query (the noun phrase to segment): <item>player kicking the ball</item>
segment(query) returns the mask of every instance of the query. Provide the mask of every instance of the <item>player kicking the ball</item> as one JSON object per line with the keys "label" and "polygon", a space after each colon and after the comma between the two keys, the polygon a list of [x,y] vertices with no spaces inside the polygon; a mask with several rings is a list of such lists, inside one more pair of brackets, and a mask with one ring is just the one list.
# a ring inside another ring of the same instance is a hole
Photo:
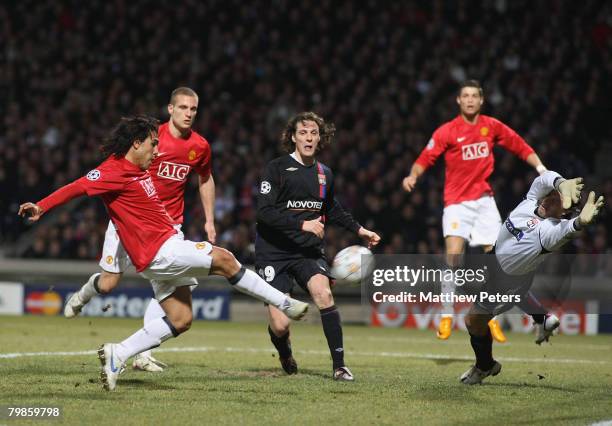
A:
{"label": "player kicking the ball", "polygon": [[[293,280],[310,294],[320,311],[322,324],[333,362],[333,380],[353,381],[354,377],[345,365],[342,328],[339,312],[335,305],[330,286],[330,269],[325,258],[323,245],[324,229],[327,224],[337,224],[365,239],[370,247],[377,245],[381,239],[377,234],[362,227],[342,207],[334,197],[334,183],[332,171],[314,158],[319,151],[332,142],[335,127],[312,112],[301,112],[290,119],[281,137],[282,145],[289,154],[275,159],[266,165],[258,197],[256,255],[256,271],[272,286],[284,293],[289,294],[293,287]],[[282,367],[287,374],[297,374],[297,364],[292,355],[290,340],[290,321],[276,306],[268,305],[270,339],[278,351]]]}
{"label": "player kicking the ball", "polygon": [[[491,187],[488,180],[494,169],[493,147],[498,145],[513,153],[533,167],[540,173],[546,170],[536,153],[516,132],[498,120],[480,113],[484,100],[483,90],[478,81],[468,80],[461,85],[456,99],[460,112],[456,118],[439,127],[411,168],[410,175],[403,179],[403,187],[408,193],[413,190],[420,176],[443,154],[446,168],[444,192],[443,232],[448,266],[453,269],[460,266],[467,241],[470,247],[480,247],[484,253],[489,252],[494,244],[501,224],[501,218],[496,206]],[[442,305],[442,316],[437,333],[437,337],[444,340],[450,338],[452,327],[453,303],[449,302]],[[507,341],[497,320],[492,319],[489,325],[493,337],[500,342]],[[455,291],[454,281],[443,280],[442,284],[442,293],[449,294]]]}
{"label": "player kicking the ball", "polygon": [[[172,92],[168,106],[169,121],[159,126],[158,133],[159,143],[158,147],[159,153],[148,169],[160,199],[170,216],[179,236],[183,236],[181,226],[183,219],[185,187],[191,171],[195,169],[199,179],[199,192],[206,219],[204,227],[210,242],[214,245],[216,236],[214,221],[215,186],[211,171],[211,151],[208,142],[191,128],[196,116],[199,102],[197,93],[188,87],[179,87]],[[101,272],[92,275],[79,291],[72,295],[65,305],[64,315],[69,318],[75,317],[94,296],[111,292],[118,285],[124,271],[132,264],[121,243],[112,221],[109,221],[100,262]],[[132,364],[133,368],[153,372],[161,372],[167,365],[153,357],[149,350],[135,356]],[[164,312],[155,298],[151,298],[144,315],[144,323],[165,316]],[[198,285],[196,278],[192,278],[192,289]]]}
{"label": "player kicking the ball", "polygon": [[527,306],[532,300],[527,297],[532,283],[535,270],[550,252],[557,251],[565,244],[578,235],[580,230],[594,221],[604,203],[603,197],[596,198],[595,193],[591,192],[578,217],[569,220],[562,218],[571,206],[579,201],[582,184],[582,178],[565,180],[558,173],[547,171],[534,180],[526,197],[510,214],[500,229],[495,248],[490,260],[492,267],[488,268],[490,275],[482,290],[490,294],[521,295],[521,304],[509,303],[493,303],[488,300],[480,301],[474,304],[465,318],[465,322],[470,335],[470,341],[476,357],[476,363],[459,378],[463,384],[480,384],[485,377],[498,375],[501,370],[501,364],[493,359],[492,352],[492,339],[488,331],[487,323],[494,315],[507,311],[515,305],[527,312],[534,318],[538,335],[536,344],[548,339],[559,325],[559,319],[548,313],[540,306]]}
{"label": "player kicking the ball", "polygon": [[79,196],[100,196],[108,211],[122,245],[138,272],[151,281],[155,296],[165,314],[146,323],[144,327],[120,343],[108,343],[101,346],[98,355],[102,366],[101,377],[105,390],[115,390],[117,379],[127,360],[134,355],[158,346],[167,339],[175,337],[189,329],[192,321],[191,287],[194,278],[206,277],[210,274],[223,276],[238,290],[274,306],[292,319],[300,319],[306,313],[308,305],[287,296],[270,286],[255,273],[242,267],[230,252],[206,242],[185,241],[177,232],[171,219],[160,200],[148,169],[158,153],[157,121],[148,117],[130,117],[122,119],[102,146],[102,152],[109,157],[85,176],[61,188],[36,204],[28,202],[21,205],[19,211],[20,216],[29,215],[31,221],[37,221],[46,212]]}

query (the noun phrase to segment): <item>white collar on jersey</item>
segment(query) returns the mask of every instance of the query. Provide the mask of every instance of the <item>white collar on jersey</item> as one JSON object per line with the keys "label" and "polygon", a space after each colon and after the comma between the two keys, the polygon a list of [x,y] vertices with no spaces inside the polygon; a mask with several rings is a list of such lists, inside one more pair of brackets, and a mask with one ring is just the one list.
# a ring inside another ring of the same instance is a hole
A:
{"label": "white collar on jersey", "polygon": [[299,163],[303,165],[304,167],[305,165],[302,161],[301,162],[298,158],[296,154],[296,151],[295,151],[291,153],[290,156]]}

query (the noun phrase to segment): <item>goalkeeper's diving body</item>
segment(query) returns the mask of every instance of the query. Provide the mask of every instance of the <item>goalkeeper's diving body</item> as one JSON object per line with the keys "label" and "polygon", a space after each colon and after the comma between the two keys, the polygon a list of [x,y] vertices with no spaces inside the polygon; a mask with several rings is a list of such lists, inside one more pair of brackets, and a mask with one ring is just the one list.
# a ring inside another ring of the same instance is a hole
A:
{"label": "goalkeeper's diving body", "polygon": [[520,301],[505,303],[476,302],[465,317],[465,322],[470,336],[470,340],[476,359],[475,364],[459,378],[463,384],[480,384],[485,377],[498,375],[501,370],[501,364],[492,357],[492,339],[487,323],[493,316],[517,306],[528,313],[534,318],[538,335],[537,343],[547,340],[559,323],[558,319],[549,313],[531,297],[529,290],[532,284],[535,270],[551,252],[558,251],[568,242],[577,236],[582,229],[593,222],[604,203],[604,196],[596,197],[595,193],[591,192],[579,215],[571,219],[563,218],[571,207],[579,201],[582,188],[582,178],[564,180],[557,172],[547,171],[534,180],[525,198],[509,215],[500,229],[493,255],[490,259],[489,277],[482,290],[491,293],[519,296]]}

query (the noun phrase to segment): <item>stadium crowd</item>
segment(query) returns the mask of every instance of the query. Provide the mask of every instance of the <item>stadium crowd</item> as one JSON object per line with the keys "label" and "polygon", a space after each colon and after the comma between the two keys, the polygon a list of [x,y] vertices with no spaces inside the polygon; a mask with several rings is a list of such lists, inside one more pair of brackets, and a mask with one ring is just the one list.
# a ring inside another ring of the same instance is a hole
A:
{"label": "stadium crowd", "polygon": [[[142,0],[43,2],[28,0],[0,4],[0,141],[0,240],[4,247],[14,246],[29,228],[16,215],[19,203],[38,199],[86,172],[101,160],[97,145],[120,115],[143,112],[164,119],[170,91],[181,84],[194,88],[201,97],[195,128],[211,142],[216,190],[216,222],[219,243],[248,263],[253,261],[255,195],[263,165],[281,152],[277,137],[288,117],[294,112],[312,109],[337,125],[336,142],[319,157],[335,171],[337,196],[368,229],[377,230],[383,238],[380,253],[443,253],[442,220],[443,161],[426,175],[412,194],[403,193],[401,181],[436,127],[457,115],[455,98],[457,83],[470,77],[481,80],[486,91],[484,113],[501,119],[525,138],[549,168],[570,177],[586,176],[612,201],[612,181],[594,177],[595,157],[603,143],[610,140],[609,105],[612,65],[612,4],[602,1],[497,1],[367,2],[360,5],[350,0],[243,2],[235,0],[201,2],[196,0],[158,4]],[[26,257],[96,259],[100,253],[108,218],[99,200],[83,200],[54,218],[53,224],[37,226],[18,255]],[[502,217],[524,195],[534,175],[526,164],[500,150],[492,180]],[[612,202],[598,227],[575,242],[578,252],[606,253],[612,245]],[[203,217],[194,180],[187,191],[185,233],[192,240],[204,239]],[[330,254],[355,241],[338,228],[326,230]]]}

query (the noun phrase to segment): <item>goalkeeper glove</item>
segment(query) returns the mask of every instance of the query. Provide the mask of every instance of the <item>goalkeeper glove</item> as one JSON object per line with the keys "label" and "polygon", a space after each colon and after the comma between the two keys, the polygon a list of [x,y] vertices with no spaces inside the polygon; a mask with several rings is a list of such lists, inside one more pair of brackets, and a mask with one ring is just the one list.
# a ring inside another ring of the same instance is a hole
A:
{"label": "goalkeeper glove", "polygon": [[595,201],[596,193],[591,191],[586,202],[581,211],[578,217],[579,225],[581,227],[588,225],[596,218],[601,208],[604,204],[604,196],[599,196]]}
{"label": "goalkeeper glove", "polygon": [[580,196],[581,191],[584,186],[582,183],[583,178],[577,177],[579,178],[570,179],[562,181],[558,186],[558,189],[561,195],[562,205],[563,209],[567,209],[571,208],[572,204],[578,203]]}

